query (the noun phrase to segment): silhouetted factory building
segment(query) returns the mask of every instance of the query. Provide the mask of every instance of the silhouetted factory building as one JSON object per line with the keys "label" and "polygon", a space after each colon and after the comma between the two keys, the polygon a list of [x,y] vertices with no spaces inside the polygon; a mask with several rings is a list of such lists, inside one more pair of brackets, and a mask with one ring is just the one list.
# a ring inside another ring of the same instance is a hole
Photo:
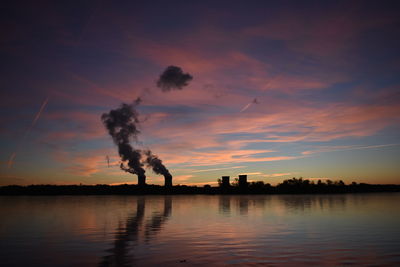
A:
{"label": "silhouetted factory building", "polygon": [[239,175],[239,187],[242,188],[247,188],[247,175]]}
{"label": "silhouetted factory building", "polygon": [[230,176],[222,176],[222,187],[226,188],[230,186],[230,182],[229,179],[230,181]]}
{"label": "silhouetted factory building", "polygon": [[[247,189],[248,185],[247,179],[247,175],[238,175],[238,187],[242,189]],[[220,187],[224,189],[230,188],[230,176],[222,176],[220,182],[221,182]]]}

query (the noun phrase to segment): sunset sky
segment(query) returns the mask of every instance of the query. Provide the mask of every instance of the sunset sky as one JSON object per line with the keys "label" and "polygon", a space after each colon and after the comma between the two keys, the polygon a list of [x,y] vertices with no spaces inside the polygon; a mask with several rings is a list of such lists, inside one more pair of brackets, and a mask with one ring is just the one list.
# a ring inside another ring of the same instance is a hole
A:
{"label": "sunset sky", "polygon": [[[122,102],[131,103],[139,96],[143,102],[137,107],[141,117],[139,142],[133,145],[140,149],[150,149],[161,158],[174,177],[173,184],[213,184],[222,175],[249,174],[249,180],[260,180],[273,184],[292,177],[341,179],[345,182],[400,183],[400,1],[238,1],[66,1],[64,5],[56,1],[14,1],[2,7],[0,38],[1,72],[0,185],[17,184],[103,184],[136,183],[137,177],[119,169],[119,158],[117,150],[100,119],[102,114],[118,107]],[[155,85],[161,73],[170,65],[178,66],[194,77],[182,90],[163,91]],[[147,183],[163,184],[165,179],[147,169]]]}

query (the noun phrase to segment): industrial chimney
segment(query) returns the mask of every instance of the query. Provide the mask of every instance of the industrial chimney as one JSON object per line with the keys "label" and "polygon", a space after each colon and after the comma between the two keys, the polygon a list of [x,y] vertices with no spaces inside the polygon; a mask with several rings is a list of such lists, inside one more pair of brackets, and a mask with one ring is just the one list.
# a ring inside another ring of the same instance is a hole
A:
{"label": "industrial chimney", "polygon": [[145,186],[146,184],[146,176],[143,174],[139,175],[138,173],[138,186]]}
{"label": "industrial chimney", "polygon": [[168,173],[169,174],[165,174],[164,176],[165,180],[165,182],[164,186],[167,187],[172,187],[172,175]]}

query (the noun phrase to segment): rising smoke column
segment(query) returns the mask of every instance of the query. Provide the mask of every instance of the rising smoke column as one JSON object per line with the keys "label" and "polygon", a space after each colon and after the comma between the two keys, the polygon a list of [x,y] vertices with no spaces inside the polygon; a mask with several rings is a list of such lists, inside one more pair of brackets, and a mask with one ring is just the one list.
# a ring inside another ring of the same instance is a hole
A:
{"label": "rising smoke column", "polygon": [[153,172],[157,173],[155,174],[160,174],[164,176],[165,180],[165,186],[168,187],[172,186],[172,176],[169,171],[162,162],[163,161],[157,157],[159,156],[154,155],[150,150],[146,150],[148,151],[145,151],[145,155],[147,156],[146,161],[147,166],[152,168]]}
{"label": "rising smoke column", "polygon": [[134,104],[127,104],[123,103],[119,108],[112,110],[108,113],[104,113],[101,117],[103,124],[107,129],[114,142],[118,147],[118,152],[122,161],[120,168],[125,171],[134,174],[138,175],[138,185],[145,185],[145,171],[141,162],[141,151],[133,148],[130,142],[130,138],[137,142],[137,137],[140,132],[136,126],[139,122],[138,113],[135,108],[141,101],[140,97],[134,101]]}
{"label": "rising smoke column", "polygon": [[[138,140],[137,136],[140,132],[136,126],[139,122],[138,113],[135,108],[140,104],[141,100],[139,97],[133,104],[122,104],[119,108],[112,110],[108,113],[104,113],[101,118],[103,123],[112,137],[114,142],[118,147],[118,152],[121,158],[120,168],[124,171],[138,175],[138,185],[145,185],[145,171],[143,167],[144,165],[141,160],[142,156],[142,151],[134,148],[130,142],[130,138],[137,142]],[[189,83],[193,78],[190,74],[186,73],[179,67],[170,65],[166,68],[157,81],[157,85],[162,91],[167,92],[173,90],[180,90]],[[172,176],[159,158],[149,150],[144,152],[147,157],[145,161],[146,165],[151,168],[157,174],[162,174],[165,179],[165,186],[172,186]],[[107,162],[109,165],[109,159],[107,156]]]}
{"label": "rising smoke column", "polygon": [[188,82],[192,80],[194,78],[188,73],[184,73],[182,69],[180,67],[174,66],[170,65],[172,66],[168,66],[160,76],[157,82],[157,86],[162,89],[161,90],[165,92],[173,90],[181,90],[183,87],[188,85]]}

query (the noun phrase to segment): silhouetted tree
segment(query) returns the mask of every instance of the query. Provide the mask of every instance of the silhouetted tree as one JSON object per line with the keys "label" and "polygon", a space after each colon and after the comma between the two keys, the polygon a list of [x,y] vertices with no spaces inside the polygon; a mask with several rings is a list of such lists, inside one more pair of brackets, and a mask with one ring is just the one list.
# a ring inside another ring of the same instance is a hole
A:
{"label": "silhouetted tree", "polygon": [[238,178],[234,178],[234,180],[231,184],[231,186],[236,187],[240,186],[239,185],[239,179]]}

